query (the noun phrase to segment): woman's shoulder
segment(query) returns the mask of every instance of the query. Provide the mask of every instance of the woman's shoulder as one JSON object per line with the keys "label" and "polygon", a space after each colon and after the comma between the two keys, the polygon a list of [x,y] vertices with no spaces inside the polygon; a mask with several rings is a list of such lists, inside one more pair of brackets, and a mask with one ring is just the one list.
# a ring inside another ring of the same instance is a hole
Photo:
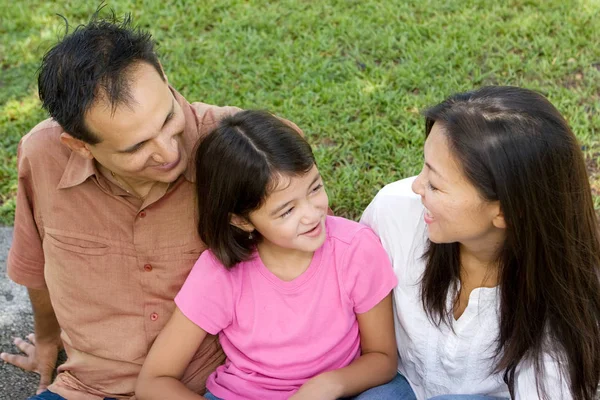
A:
{"label": "woman's shoulder", "polygon": [[411,187],[415,177],[411,177],[391,183],[382,188],[371,202],[364,212],[361,218],[361,222],[369,226],[373,229],[381,236],[384,232],[388,234],[400,233],[405,234],[414,234],[421,219],[423,212],[423,208],[420,197],[412,191]]}
{"label": "woman's shoulder", "polygon": [[420,197],[413,192],[411,187],[415,177],[411,177],[391,183],[382,188],[371,202],[362,215],[360,222],[370,227],[379,237],[394,264],[399,263],[404,265],[414,251],[419,252],[419,257],[422,253],[422,247],[426,239],[426,231],[423,219],[423,207]]}

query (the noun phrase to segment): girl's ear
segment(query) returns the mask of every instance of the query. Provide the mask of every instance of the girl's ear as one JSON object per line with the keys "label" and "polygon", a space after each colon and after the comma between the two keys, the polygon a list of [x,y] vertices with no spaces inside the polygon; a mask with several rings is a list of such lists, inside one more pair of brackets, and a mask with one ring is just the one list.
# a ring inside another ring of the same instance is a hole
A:
{"label": "girl's ear", "polygon": [[255,229],[254,225],[245,218],[236,214],[230,214],[230,224],[242,230],[250,233],[251,232],[255,230]]}

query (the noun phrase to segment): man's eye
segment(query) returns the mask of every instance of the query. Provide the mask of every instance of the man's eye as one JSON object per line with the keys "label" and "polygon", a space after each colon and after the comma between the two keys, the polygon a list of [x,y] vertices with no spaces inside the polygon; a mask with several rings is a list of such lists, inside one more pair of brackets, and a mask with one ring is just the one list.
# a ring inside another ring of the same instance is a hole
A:
{"label": "man's eye", "polygon": [[143,144],[138,144],[140,145],[137,145],[133,148],[128,150],[126,153],[131,154],[132,154],[140,150],[143,146]]}

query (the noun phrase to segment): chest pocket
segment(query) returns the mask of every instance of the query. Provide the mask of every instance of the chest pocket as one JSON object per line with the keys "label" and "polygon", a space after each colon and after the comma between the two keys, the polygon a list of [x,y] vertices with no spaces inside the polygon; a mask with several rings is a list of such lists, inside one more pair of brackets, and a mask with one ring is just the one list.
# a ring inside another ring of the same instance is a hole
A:
{"label": "chest pocket", "polygon": [[117,242],[83,233],[52,229],[46,229],[43,241],[45,260],[45,279],[52,298],[52,304],[61,327],[65,333],[70,346],[79,351],[103,358],[131,362],[144,356],[147,350],[144,333],[143,303],[142,288],[136,275],[136,253],[133,249]]}
{"label": "chest pocket", "polygon": [[75,234],[53,229],[46,229],[44,240],[48,242],[50,245],[69,252],[94,256],[95,255],[103,255],[108,253],[110,246],[105,242],[97,238],[90,235],[82,234]]}

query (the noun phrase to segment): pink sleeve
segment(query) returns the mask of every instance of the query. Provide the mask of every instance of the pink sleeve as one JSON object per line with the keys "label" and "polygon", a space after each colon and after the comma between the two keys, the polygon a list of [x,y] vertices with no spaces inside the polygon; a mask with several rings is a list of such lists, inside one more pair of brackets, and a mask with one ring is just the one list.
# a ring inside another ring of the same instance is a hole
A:
{"label": "pink sleeve", "polygon": [[341,266],[345,272],[344,281],[347,294],[354,305],[354,312],[358,314],[367,312],[385,298],[397,284],[397,278],[394,272],[388,256],[374,232],[366,227],[359,231],[353,239],[342,261],[345,265]]}
{"label": "pink sleeve", "polygon": [[231,274],[214,256],[210,251],[205,250],[195,264],[175,299],[175,303],[185,316],[208,333],[215,335],[231,324],[233,312],[233,290],[231,282]]}

